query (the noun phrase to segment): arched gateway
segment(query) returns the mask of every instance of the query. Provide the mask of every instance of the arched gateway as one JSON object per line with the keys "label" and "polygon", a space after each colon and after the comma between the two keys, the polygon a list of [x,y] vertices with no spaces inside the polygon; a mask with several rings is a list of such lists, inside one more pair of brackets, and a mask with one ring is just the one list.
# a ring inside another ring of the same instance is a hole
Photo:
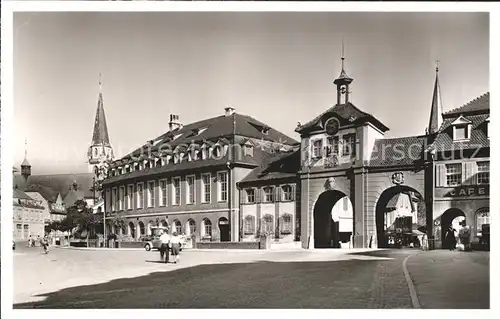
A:
{"label": "arched gateway", "polygon": [[352,234],[352,224],[353,220],[352,215],[352,206],[347,196],[343,192],[336,190],[329,190],[322,193],[319,197],[314,206],[313,216],[314,224],[314,248],[340,248],[342,243],[349,242]]}

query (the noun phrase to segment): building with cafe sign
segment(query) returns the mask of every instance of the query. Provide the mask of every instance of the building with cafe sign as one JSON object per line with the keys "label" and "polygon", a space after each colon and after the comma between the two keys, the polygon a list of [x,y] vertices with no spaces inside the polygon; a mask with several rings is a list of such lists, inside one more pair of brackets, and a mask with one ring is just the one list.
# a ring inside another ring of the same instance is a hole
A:
{"label": "building with cafe sign", "polygon": [[[483,226],[489,223],[489,93],[443,114],[437,67],[431,104],[429,124],[424,135],[393,138],[383,137],[389,128],[373,115],[361,110],[350,101],[352,79],[346,74],[343,57],[340,75],[334,82],[337,89],[337,100],[335,104],[308,122],[297,126],[296,131],[300,136],[300,144],[285,135],[250,117],[235,113],[233,108],[227,108],[225,115],[185,125],[180,124],[176,115],[170,118],[170,130],[124,158],[114,161],[109,170],[110,175],[104,182],[106,209],[113,217],[121,213],[128,221],[125,229],[109,229],[137,239],[150,233],[149,228],[159,221],[174,225],[176,230],[187,235],[194,232],[200,240],[217,241],[254,241],[264,234],[277,243],[295,242],[304,248],[383,247],[390,245],[393,236],[404,238],[403,243],[416,242],[426,232],[435,248],[442,247],[443,228],[471,226],[473,240],[481,239]],[[165,151],[160,148],[165,144],[171,147]]]}

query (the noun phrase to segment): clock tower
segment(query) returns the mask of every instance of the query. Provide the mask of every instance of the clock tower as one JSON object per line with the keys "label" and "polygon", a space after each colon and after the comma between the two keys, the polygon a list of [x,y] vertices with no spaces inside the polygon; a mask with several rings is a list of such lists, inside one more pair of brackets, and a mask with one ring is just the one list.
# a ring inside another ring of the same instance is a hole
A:
{"label": "clock tower", "polygon": [[344,46],[342,42],[341,68],[341,72],[338,78],[333,81],[335,82],[333,82],[337,87],[337,105],[346,104],[350,102],[349,97],[350,92],[349,90],[349,86],[353,79],[348,76],[345,71],[344,66],[345,59],[344,54]]}

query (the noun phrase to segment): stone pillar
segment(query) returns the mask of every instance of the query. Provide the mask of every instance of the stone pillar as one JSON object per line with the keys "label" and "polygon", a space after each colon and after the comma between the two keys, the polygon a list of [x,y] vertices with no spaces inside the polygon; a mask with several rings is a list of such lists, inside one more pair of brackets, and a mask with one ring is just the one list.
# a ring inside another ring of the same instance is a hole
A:
{"label": "stone pillar", "polygon": [[351,200],[353,207],[353,248],[366,248],[365,240],[366,236],[365,217],[365,176],[362,171],[360,171],[355,173],[351,182]]}
{"label": "stone pillar", "polygon": [[424,196],[426,211],[426,224],[428,240],[429,250],[436,248],[436,245],[441,248],[441,240],[440,236],[434,236],[437,234],[434,230],[434,220],[433,216],[434,206],[434,175],[435,167],[434,162],[430,161],[426,165],[424,169]]}

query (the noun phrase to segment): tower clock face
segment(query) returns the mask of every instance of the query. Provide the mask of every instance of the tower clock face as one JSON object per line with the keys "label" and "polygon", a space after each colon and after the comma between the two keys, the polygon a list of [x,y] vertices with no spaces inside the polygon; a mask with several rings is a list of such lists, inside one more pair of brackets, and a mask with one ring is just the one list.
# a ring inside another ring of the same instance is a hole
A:
{"label": "tower clock face", "polygon": [[330,135],[334,135],[338,132],[339,128],[339,122],[334,118],[330,118],[325,124],[325,129],[327,134]]}

